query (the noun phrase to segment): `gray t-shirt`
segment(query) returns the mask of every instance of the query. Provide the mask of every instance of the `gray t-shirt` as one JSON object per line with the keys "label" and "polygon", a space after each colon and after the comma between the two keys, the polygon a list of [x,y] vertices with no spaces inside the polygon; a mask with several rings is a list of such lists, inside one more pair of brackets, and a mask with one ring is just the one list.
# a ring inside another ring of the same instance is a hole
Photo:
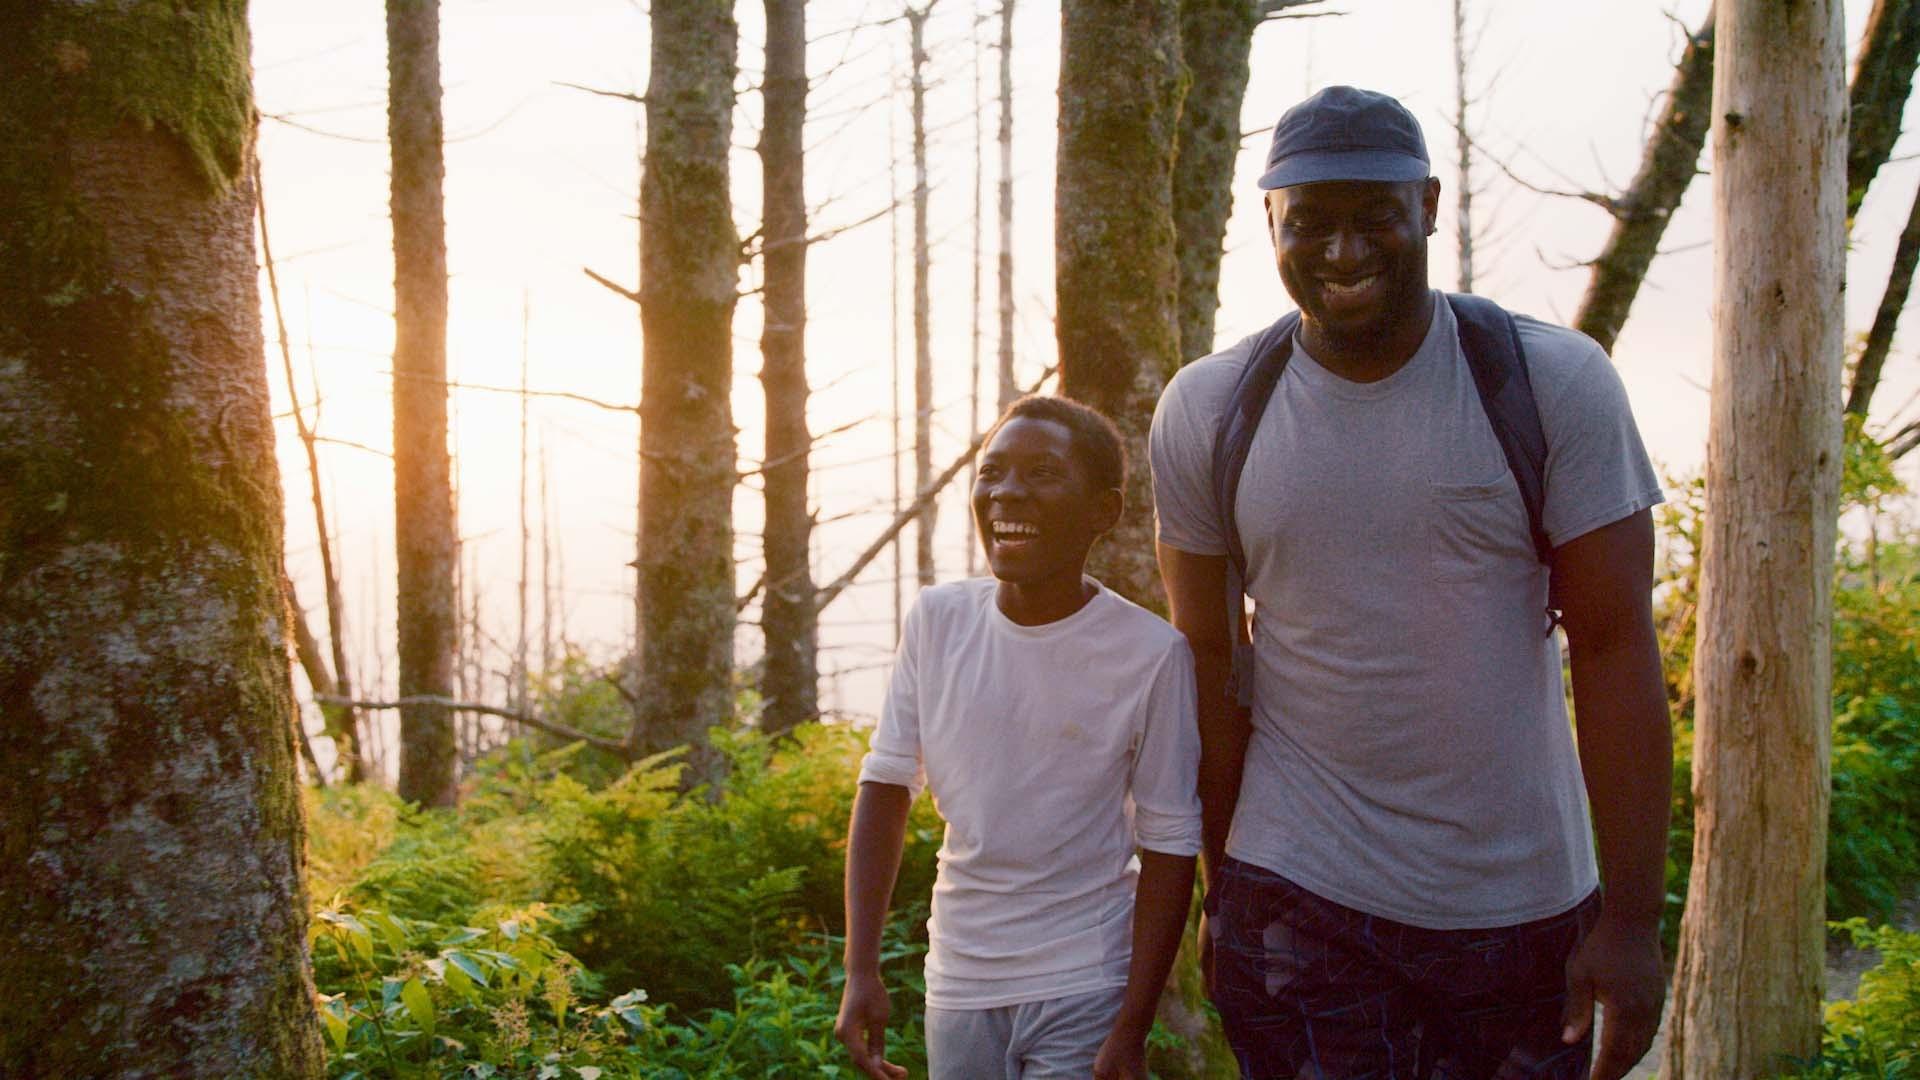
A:
{"label": "gray t-shirt", "polygon": [[[1361,385],[1332,374],[1297,345],[1252,443],[1235,506],[1256,613],[1253,730],[1227,851],[1341,904],[1413,925],[1439,929],[1509,925],[1562,912],[1591,892],[1597,880],[1582,779],[1569,725],[1556,640],[1546,632],[1547,573],[1535,554],[1521,497],[1473,385],[1450,306],[1436,292],[1433,323],[1413,359],[1387,379]],[[1544,525],[1555,546],[1663,500],[1610,359],[1584,335],[1522,317],[1519,330],[1548,447]],[[1211,461],[1220,414],[1248,357],[1252,337],[1179,371],[1156,408],[1150,441],[1159,540],[1199,556],[1227,552],[1212,494]]]}

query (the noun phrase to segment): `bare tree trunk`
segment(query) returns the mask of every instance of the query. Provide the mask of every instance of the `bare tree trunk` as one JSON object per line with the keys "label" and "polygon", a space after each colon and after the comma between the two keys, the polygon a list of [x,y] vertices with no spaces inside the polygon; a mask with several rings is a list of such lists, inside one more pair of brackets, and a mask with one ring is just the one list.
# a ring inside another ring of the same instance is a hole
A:
{"label": "bare tree trunk", "polygon": [[1473,261],[1474,235],[1471,209],[1473,190],[1471,170],[1472,162],[1472,141],[1468,124],[1468,62],[1465,35],[1465,0],[1452,0],[1453,52],[1456,88],[1454,123],[1457,153],[1456,210],[1457,252],[1458,256],[1457,289],[1463,293],[1473,293],[1474,272]]}
{"label": "bare tree trunk", "polygon": [[1845,57],[1841,0],[1784,5],[1756,0],[1722,0],[1713,106],[1716,280],[1714,371],[1701,580],[1694,771],[1696,834],[1688,903],[1682,920],[1664,1077],[1766,1076],[1819,1049],[1824,958],[1824,871],[1829,774],[1831,574],[1841,450],[1839,406],[1846,190]]}
{"label": "bare tree trunk", "polygon": [[1172,183],[1172,213],[1177,240],[1179,341],[1183,363],[1211,353],[1218,305],[1219,270],[1226,226],[1231,209],[1234,165],[1240,146],[1240,122],[1248,77],[1251,41],[1260,18],[1256,0],[1181,0],[1180,13],[1184,60],[1192,80],[1179,112],[1178,147]]}
{"label": "bare tree trunk", "polygon": [[[979,27],[981,20],[976,14],[971,24],[970,43],[972,47],[971,65],[973,100],[973,183],[971,217],[972,248],[971,273],[969,413],[968,437],[982,430],[980,417],[981,361],[982,356],[983,196],[984,162],[983,118],[985,104],[982,93]],[[979,546],[973,513],[965,511],[965,573],[968,578],[977,574]],[[975,465],[969,464],[967,490],[972,489],[976,476]]]}
{"label": "bare tree trunk", "polygon": [[706,731],[731,719],[734,603],[732,505],[737,468],[731,411],[732,336],[740,247],[731,216],[729,159],[737,33],[728,0],[655,0],[651,7],[651,70],[646,99],[646,158],[641,190],[641,311],[644,346],[641,445],[640,596],[642,652],[639,723],[631,744],[650,751],[691,744],[689,780],[712,779],[720,765],[707,743]]}
{"label": "bare tree trunk", "polygon": [[[895,128],[896,111],[889,100],[888,120],[890,264],[890,358],[891,388],[890,393],[892,509],[897,519],[903,505],[901,474],[903,447],[901,424],[902,372],[900,349],[900,249],[897,135]],[[904,610],[904,559],[902,543],[897,532],[890,547],[893,576],[892,588],[893,640],[898,642],[902,633]],[[890,68],[890,94],[897,83]]]}
{"label": "bare tree trunk", "polygon": [[1000,11],[999,73],[999,109],[997,139],[999,151],[999,174],[997,188],[998,225],[998,314],[997,407],[1002,411],[1017,397],[1017,384],[1015,380],[1013,339],[1015,315],[1012,247],[1013,225],[1012,138],[1013,132],[1011,54],[1013,45],[1012,32],[1015,0],[1002,0]]}
{"label": "bare tree trunk", "polygon": [[1861,205],[1871,181],[1888,158],[1899,135],[1905,104],[1910,94],[1916,67],[1920,62],[1920,3],[1915,0],[1876,0],[1870,12],[1851,82],[1847,166],[1847,216],[1849,224]]}
{"label": "bare tree trunk", "polygon": [[541,564],[541,647],[540,656],[543,675],[552,672],[555,664],[554,640],[554,572],[552,534],[552,511],[549,500],[550,468],[545,443],[546,429],[543,424],[543,436],[538,459],[540,476],[539,507],[541,526],[540,560]]}
{"label": "bare tree trunk", "polygon": [[1886,287],[1867,336],[1846,402],[1845,412],[1866,418],[1892,344],[1895,329],[1911,288],[1917,264],[1920,260],[1920,192],[1916,192],[1909,216],[1897,243]]}
{"label": "bare tree trunk", "polygon": [[1163,607],[1153,556],[1151,484],[1146,467],[1146,432],[1160,391],[1180,361],[1175,243],[1171,204],[1177,132],[1185,84],[1181,64],[1178,0],[1157,0],[1122,7],[1090,0],[1065,0],[1063,11],[1056,201],[1057,328],[1064,393],[1102,410],[1119,426],[1134,464],[1121,523],[1093,555],[1094,573],[1123,596],[1156,608]]}
{"label": "bare tree trunk", "polygon": [[1666,103],[1643,152],[1640,168],[1626,192],[1607,205],[1615,224],[1600,254],[1594,259],[1588,283],[1572,325],[1610,351],[1624,323],[1670,219],[1695,174],[1710,119],[1715,47],[1715,13],[1711,10],[1689,40],[1667,93]]}
{"label": "bare tree trunk", "polygon": [[0,1075],[21,1077],[323,1075],[324,1058],[306,954],[305,849],[282,572],[282,501],[265,369],[254,248],[253,117],[245,4],[10,5],[0,35],[0,707]]}
{"label": "bare tree trunk", "polygon": [[[342,601],[334,562],[317,457],[317,435],[302,410],[270,243],[263,187],[257,162],[252,173],[257,195],[262,258],[266,269],[277,328],[277,335],[295,428],[306,457],[321,566],[335,679],[329,676],[329,693],[351,698],[351,682],[344,658]],[[326,733],[332,742],[342,778],[351,784],[365,781],[367,772],[359,750],[359,712],[351,707],[321,704]],[[305,630],[304,615],[300,615],[299,628]],[[316,649],[315,659],[323,666]],[[287,594],[292,595],[290,578]]]}
{"label": "bare tree trunk", "polygon": [[[307,622],[305,610],[300,606],[291,576],[282,567],[282,584],[295,651],[294,655],[307,677],[316,699],[335,696],[338,692],[315,637]],[[296,706],[294,721],[300,750],[316,786],[323,788],[327,786],[326,773],[321,767]],[[331,706],[317,702],[324,716]],[[338,745],[336,741],[336,758],[338,762]]]}
{"label": "bare tree trunk", "polygon": [[523,290],[523,303],[519,406],[520,413],[518,519],[519,529],[519,571],[517,595],[517,629],[513,681],[510,700],[515,708],[523,712],[530,710],[529,690],[531,683],[529,667],[529,615],[531,527],[529,517],[529,369],[530,297]]}
{"label": "bare tree trunk", "polygon": [[766,0],[766,64],[763,88],[765,112],[760,149],[763,172],[764,295],[766,312],[762,342],[766,426],[764,478],[765,519],[764,540],[766,586],[761,610],[766,652],[761,687],[765,708],[763,726],[771,732],[784,732],[818,714],[817,618],[809,557],[812,520],[808,504],[810,436],[807,420],[809,393],[805,362],[807,219],[804,189],[803,135],[807,88],[805,21],[803,0]]}
{"label": "bare tree trunk", "polygon": [[[914,485],[917,492],[926,490],[932,478],[931,423],[933,408],[933,374],[930,339],[930,258],[928,233],[929,189],[925,116],[926,68],[930,58],[924,46],[925,25],[935,0],[929,0],[918,9],[909,4],[904,12],[911,34],[910,75],[912,146],[915,182],[913,192],[913,250],[914,254],[913,313],[915,361]],[[922,587],[933,585],[936,579],[934,544],[938,503],[927,501],[915,526],[918,581]]]}
{"label": "bare tree trunk", "polygon": [[[394,450],[399,692],[402,697],[451,695],[458,618],[452,588],[457,547],[447,442],[446,335],[447,280],[442,182],[444,177],[438,45],[438,0],[387,0],[390,87],[388,115],[392,162],[391,189],[395,261]],[[401,711],[401,753],[398,790],[402,798],[434,807],[454,804],[457,750],[451,713],[438,705],[411,705]]]}

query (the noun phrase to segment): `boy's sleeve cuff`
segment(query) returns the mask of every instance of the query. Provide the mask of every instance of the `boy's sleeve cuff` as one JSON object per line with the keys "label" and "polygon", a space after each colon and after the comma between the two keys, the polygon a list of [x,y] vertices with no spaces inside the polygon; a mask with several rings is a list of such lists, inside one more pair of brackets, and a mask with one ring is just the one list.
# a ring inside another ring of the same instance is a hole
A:
{"label": "boy's sleeve cuff", "polygon": [[1197,856],[1201,850],[1201,827],[1198,817],[1149,815],[1136,809],[1134,828],[1136,847],[1173,856]]}
{"label": "boy's sleeve cuff", "polygon": [[907,788],[911,797],[917,799],[925,785],[925,777],[917,758],[871,751],[864,756],[858,778],[859,783],[873,782],[890,784]]}

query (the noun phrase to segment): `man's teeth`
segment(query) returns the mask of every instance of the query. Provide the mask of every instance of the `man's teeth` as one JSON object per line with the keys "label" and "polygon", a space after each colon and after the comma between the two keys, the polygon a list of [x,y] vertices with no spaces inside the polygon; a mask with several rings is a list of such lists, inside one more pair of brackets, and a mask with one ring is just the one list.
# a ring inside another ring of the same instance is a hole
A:
{"label": "man's teeth", "polygon": [[1037,536],[1039,532],[1038,527],[1028,523],[999,521],[993,523],[992,530],[996,538],[1024,538]]}
{"label": "man's teeth", "polygon": [[1337,296],[1352,295],[1363,291],[1372,285],[1376,279],[1377,275],[1372,275],[1350,283],[1344,284],[1332,281],[1323,281],[1323,286],[1328,293]]}

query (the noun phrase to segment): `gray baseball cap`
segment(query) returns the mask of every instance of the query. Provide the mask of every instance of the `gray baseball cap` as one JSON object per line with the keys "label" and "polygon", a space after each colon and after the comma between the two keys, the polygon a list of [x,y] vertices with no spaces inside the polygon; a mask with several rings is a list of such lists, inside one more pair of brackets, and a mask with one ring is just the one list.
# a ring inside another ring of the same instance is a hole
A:
{"label": "gray baseball cap", "polygon": [[1392,96],[1348,86],[1328,86],[1287,110],[1274,128],[1265,171],[1257,185],[1267,190],[1328,181],[1407,181],[1424,179],[1430,175],[1430,161],[1418,121]]}

